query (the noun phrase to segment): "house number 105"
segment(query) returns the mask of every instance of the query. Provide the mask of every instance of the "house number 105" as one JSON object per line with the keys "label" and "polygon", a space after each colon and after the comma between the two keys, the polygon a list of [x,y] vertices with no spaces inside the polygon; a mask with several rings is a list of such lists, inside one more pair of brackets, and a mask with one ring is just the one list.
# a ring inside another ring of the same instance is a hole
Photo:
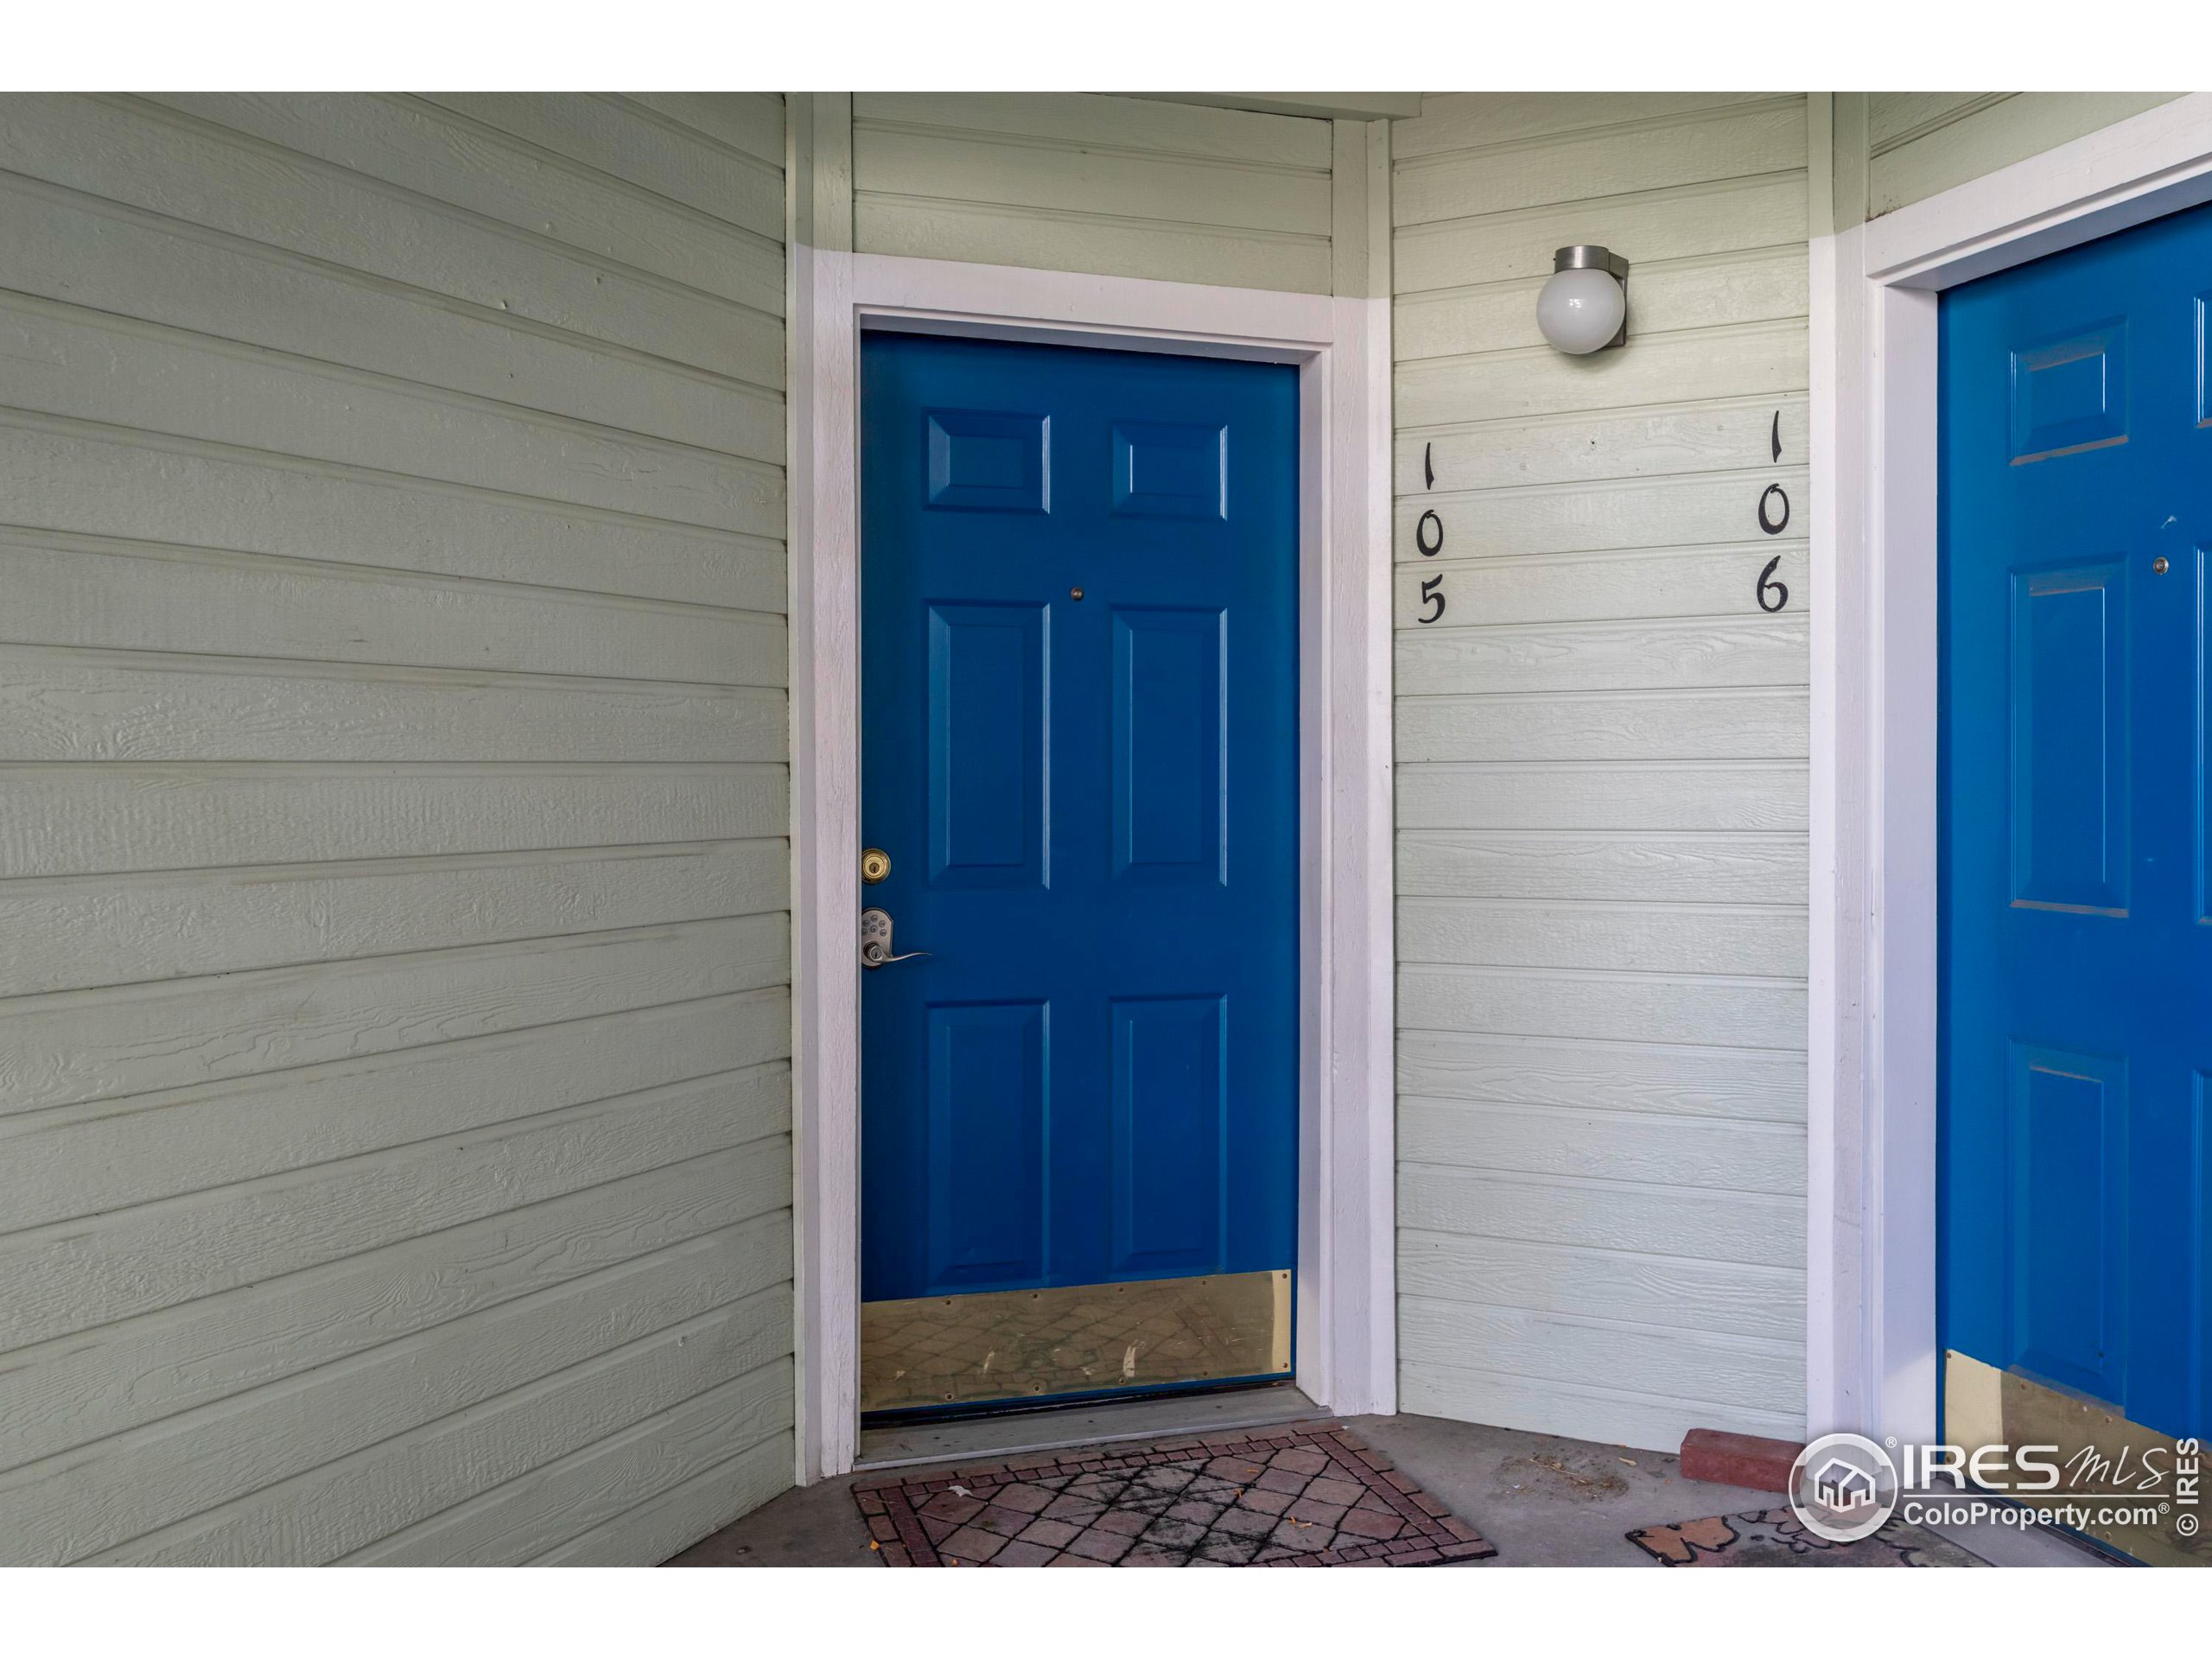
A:
{"label": "house number 105", "polygon": [[[1417,550],[1423,557],[1435,557],[1444,546],[1445,534],[1440,517],[1433,509],[1424,511],[1416,523],[1414,539]],[[1423,626],[1435,623],[1445,614],[1447,601],[1441,590],[1444,577],[1440,575],[1421,582],[1420,592],[1422,603],[1433,608],[1417,613],[1416,621]],[[1433,444],[1424,446],[1424,487],[1433,488]]]}

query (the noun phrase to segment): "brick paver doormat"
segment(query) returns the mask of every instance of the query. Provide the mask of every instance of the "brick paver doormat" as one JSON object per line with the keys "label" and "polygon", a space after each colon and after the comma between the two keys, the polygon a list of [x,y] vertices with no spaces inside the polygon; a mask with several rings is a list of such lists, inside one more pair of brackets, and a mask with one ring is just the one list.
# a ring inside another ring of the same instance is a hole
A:
{"label": "brick paver doormat", "polygon": [[1922,1527],[1894,1518],[1866,1539],[1841,1545],[1811,1534],[1787,1508],[1713,1517],[1630,1531],[1626,1537],[1669,1567],[1977,1567],[1987,1564],[1962,1548]]}
{"label": "brick paver doormat", "polygon": [[1434,1565],[1493,1555],[1494,1546],[1341,1426],[1325,1424],[1029,1455],[983,1466],[861,1482],[853,1489],[882,1560],[890,1566],[1094,1567],[1386,1567]]}

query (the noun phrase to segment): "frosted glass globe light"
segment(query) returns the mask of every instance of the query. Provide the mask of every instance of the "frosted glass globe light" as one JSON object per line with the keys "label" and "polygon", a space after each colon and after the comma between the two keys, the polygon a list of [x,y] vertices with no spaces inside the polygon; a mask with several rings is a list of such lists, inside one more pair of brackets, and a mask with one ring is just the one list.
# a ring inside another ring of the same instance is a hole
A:
{"label": "frosted glass globe light", "polygon": [[1625,296],[1621,283],[1605,269],[1573,268],[1554,270],[1540,292],[1537,302],[1537,322],[1543,337],[1558,350],[1571,354],[1586,354],[1609,345],[1619,333],[1625,313]]}

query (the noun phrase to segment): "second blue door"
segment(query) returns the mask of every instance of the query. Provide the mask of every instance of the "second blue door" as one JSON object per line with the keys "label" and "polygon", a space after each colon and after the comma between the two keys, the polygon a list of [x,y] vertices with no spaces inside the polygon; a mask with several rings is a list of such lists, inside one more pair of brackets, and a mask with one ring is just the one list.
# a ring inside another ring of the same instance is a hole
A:
{"label": "second blue door", "polygon": [[2212,664],[2207,652],[2212,526],[2212,403],[2208,403],[2206,315],[2212,295],[2212,207],[2171,218],[1955,290],[1942,301],[1942,1142],[1940,1322],[1945,1347],[1982,1366],[2098,1402],[2134,1423],[2172,1438],[2212,1433],[2212,1237],[2205,1227],[2212,1170],[2212,863],[2207,857]]}
{"label": "second blue door", "polygon": [[[944,1308],[938,1325],[960,1324],[959,1297],[988,1296],[992,1330],[1012,1306],[1074,1321],[1145,1282],[1289,1272],[1294,1254],[1298,1096],[1297,372],[1287,365],[872,333],[862,346],[863,844],[882,855],[861,902],[888,918],[890,963],[863,971],[862,1300]],[[1102,1374],[1037,1375],[1008,1393],[1061,1393],[1180,1380],[1133,1336]],[[923,1325],[911,1340],[940,1351],[957,1340]],[[971,1376],[944,1397],[991,1398]],[[938,1397],[894,1389],[876,1404]]]}

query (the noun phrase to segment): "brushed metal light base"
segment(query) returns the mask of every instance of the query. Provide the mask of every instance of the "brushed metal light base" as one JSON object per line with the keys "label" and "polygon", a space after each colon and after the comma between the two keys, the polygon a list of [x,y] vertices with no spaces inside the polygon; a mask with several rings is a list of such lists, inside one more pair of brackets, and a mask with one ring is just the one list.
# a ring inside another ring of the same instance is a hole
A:
{"label": "brushed metal light base", "polygon": [[861,1394],[863,1412],[920,1409],[1289,1374],[1291,1368],[1291,1272],[1281,1270],[869,1302],[861,1306]]}

